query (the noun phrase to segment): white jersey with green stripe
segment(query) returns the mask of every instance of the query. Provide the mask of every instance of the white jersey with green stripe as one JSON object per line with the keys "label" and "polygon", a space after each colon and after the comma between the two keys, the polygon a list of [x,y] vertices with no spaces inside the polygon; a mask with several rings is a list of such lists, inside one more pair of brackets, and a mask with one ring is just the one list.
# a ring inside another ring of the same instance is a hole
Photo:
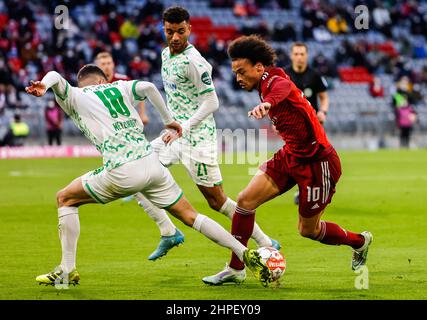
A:
{"label": "white jersey with green stripe", "polygon": [[[204,94],[214,91],[215,89],[212,79],[212,67],[201,55],[190,43],[184,51],[173,56],[167,46],[162,53],[162,77],[167,99],[167,106],[175,120],[181,124],[193,116],[200,106],[200,102]],[[189,134],[184,134],[180,142],[194,146],[212,144],[216,144],[216,126],[214,118],[211,113],[209,116],[196,126],[191,128]]]}
{"label": "white jersey with green stripe", "polygon": [[141,101],[145,100],[146,96],[138,96],[135,87],[138,81],[120,81],[122,80],[111,83],[88,86],[83,88],[72,87],[66,82],[65,94],[61,95],[55,87],[52,87],[55,94],[56,100],[62,108],[70,117],[77,126],[84,134],[96,147],[103,157],[104,168],[109,171],[122,165],[125,163],[145,157],[152,152],[151,146],[144,134],[143,129],[143,125],[138,113],[134,107],[136,101]]}

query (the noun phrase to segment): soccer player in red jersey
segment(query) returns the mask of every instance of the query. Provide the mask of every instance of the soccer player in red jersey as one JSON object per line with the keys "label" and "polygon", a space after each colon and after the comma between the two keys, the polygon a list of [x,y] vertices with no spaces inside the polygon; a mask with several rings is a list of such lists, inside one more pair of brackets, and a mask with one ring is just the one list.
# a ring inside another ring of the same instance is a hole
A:
{"label": "soccer player in red jersey", "polygon": [[[95,61],[96,65],[101,68],[107,77],[109,83],[111,83],[120,80],[127,81],[132,80],[126,75],[115,72],[115,64],[113,60],[112,55],[108,52],[103,51],[97,54]],[[144,125],[146,125],[149,121],[149,119],[145,112],[145,107],[144,102],[140,101],[138,104],[139,107],[138,110],[139,115]]]}
{"label": "soccer player in red jersey", "polygon": [[[330,203],[341,174],[340,160],[335,150],[329,141],[315,111],[302,92],[295,85],[281,68],[275,67],[276,54],[272,47],[259,37],[254,35],[239,37],[229,45],[228,53],[232,61],[232,69],[240,86],[247,91],[258,90],[262,102],[249,112],[248,116],[258,119],[268,116],[286,144],[272,158],[264,163],[245,189],[238,195],[237,206],[232,225],[232,234],[246,246],[252,232],[256,209],[264,203],[284,193],[297,184],[300,192],[298,229],[301,236],[330,245],[347,245],[353,248],[352,269],[356,270],[366,263],[368,248],[373,238],[371,232],[354,233],[344,229],[338,225],[321,219],[326,206]],[[245,265],[233,254],[229,267],[235,271],[236,277],[241,277]],[[266,286],[271,280],[268,269],[263,272],[254,272],[255,276]],[[220,277],[220,273],[210,277]]]}

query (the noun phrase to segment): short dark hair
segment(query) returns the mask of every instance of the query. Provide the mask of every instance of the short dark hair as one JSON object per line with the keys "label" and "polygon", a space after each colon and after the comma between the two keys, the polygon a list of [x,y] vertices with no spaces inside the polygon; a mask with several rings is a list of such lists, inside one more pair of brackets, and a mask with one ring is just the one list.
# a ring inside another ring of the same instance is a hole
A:
{"label": "short dark hair", "polygon": [[178,6],[174,6],[167,9],[163,12],[163,23],[167,22],[172,23],[180,23],[184,21],[189,22],[190,18],[190,14],[187,10],[183,8]]}
{"label": "short dark hair", "polygon": [[275,51],[264,39],[257,35],[252,35],[248,36],[242,36],[234,40],[229,46],[228,50],[228,54],[231,60],[242,59],[246,59],[250,60],[252,64],[261,63],[265,66],[274,66],[277,58]]}
{"label": "short dark hair", "polygon": [[93,64],[86,64],[88,65],[84,65],[79,71],[77,75],[77,80],[78,82],[89,76],[96,75],[103,77],[104,79],[108,81],[108,80],[104,72],[97,66]]}
{"label": "short dark hair", "polygon": [[304,47],[308,53],[308,47],[305,43],[301,42],[294,42],[293,44],[292,42],[291,49],[290,47],[291,51],[292,51],[294,47]]}

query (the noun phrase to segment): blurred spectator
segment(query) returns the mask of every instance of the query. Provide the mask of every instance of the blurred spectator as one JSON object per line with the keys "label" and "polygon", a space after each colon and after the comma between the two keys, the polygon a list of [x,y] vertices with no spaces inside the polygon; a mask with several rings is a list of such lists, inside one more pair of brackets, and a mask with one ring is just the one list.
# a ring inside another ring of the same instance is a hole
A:
{"label": "blurred spectator", "polygon": [[328,42],[332,40],[332,36],[331,34],[326,27],[322,26],[320,26],[313,29],[313,37],[315,41],[320,42]]}
{"label": "blurred spectator", "polygon": [[135,55],[130,64],[130,74],[132,79],[146,79],[150,75],[151,67],[150,63],[147,60],[143,59],[138,55]]}
{"label": "blurred spectator", "polygon": [[277,60],[276,65],[279,67],[285,68],[286,67],[289,65],[290,65],[291,61],[288,54],[283,50],[279,48],[276,50]]}
{"label": "blurred spectator", "polygon": [[424,65],[424,66],[421,73],[420,80],[423,84],[427,85],[427,65]]}
{"label": "blurred spectator", "polygon": [[223,64],[228,61],[228,57],[226,45],[224,41],[222,40],[218,40],[214,37],[209,40],[209,49],[210,49],[206,56],[208,56],[206,57],[214,60],[214,61],[220,65]]}
{"label": "blurred spectator", "polygon": [[244,1],[238,1],[234,4],[233,11],[234,15],[238,17],[244,17],[248,16],[247,8],[246,7],[244,3]]}
{"label": "blurred spectator", "polygon": [[15,114],[14,116],[14,120],[12,121],[10,125],[11,143],[10,145],[15,146],[23,146],[25,141],[28,136],[30,132],[29,125],[21,120],[21,115],[19,114]]}
{"label": "blurred spectator", "polygon": [[54,100],[50,100],[45,110],[44,116],[45,114],[46,129],[48,140],[48,145],[53,145],[54,139],[57,145],[61,145],[63,117],[63,112],[61,108],[56,104]]}
{"label": "blurred spectator", "polygon": [[120,35],[125,39],[132,38],[137,39],[139,36],[139,31],[135,21],[136,20],[135,17],[132,16],[124,22],[120,27],[119,32],[120,30]]}
{"label": "blurred spectator", "polygon": [[374,77],[372,82],[371,82],[369,87],[369,91],[372,97],[376,98],[379,97],[384,97],[384,87],[382,86],[380,78],[376,77]]}
{"label": "blurred spectator", "polygon": [[303,22],[303,27],[302,34],[304,41],[306,41],[312,39],[313,39],[313,24],[311,20],[305,19]]}
{"label": "blurred spectator", "polygon": [[336,34],[345,33],[349,32],[349,28],[345,19],[344,19],[339,15],[338,14],[328,19],[327,23],[327,27],[332,33]]}
{"label": "blurred spectator", "polygon": [[399,136],[400,138],[400,148],[408,148],[410,145],[410,140],[413,128],[414,125],[417,119],[416,113],[410,102],[410,83],[408,77],[402,77],[397,84],[397,90],[392,99],[392,105],[394,109],[396,121],[396,124],[400,132]]}
{"label": "blurred spectator", "polygon": [[234,5],[233,10],[234,14],[239,17],[245,17],[249,16],[250,17],[259,15],[259,9],[257,4],[255,0],[237,0]]}
{"label": "blurred spectator", "polygon": [[232,8],[234,7],[235,1],[233,0],[210,0],[210,7],[215,8]]}
{"label": "blurred spectator", "polygon": [[247,19],[243,23],[243,25],[240,31],[243,35],[246,35],[257,34],[263,37],[264,38],[268,38],[270,33],[268,28],[268,24],[264,21],[259,21]]}
{"label": "blurred spectator", "polygon": [[388,11],[380,1],[378,1],[377,4],[378,6],[373,10],[372,14],[375,27],[381,32],[388,37],[392,37],[391,30],[391,26],[392,22],[389,11]]}
{"label": "blurred spectator", "polygon": [[325,58],[327,57],[321,53],[314,57],[312,63],[312,67],[319,72],[321,76],[323,76],[333,78],[338,76],[337,67],[336,69],[336,64],[332,63],[329,59]]}
{"label": "blurred spectator", "polygon": [[294,25],[291,23],[285,24],[285,23],[281,21],[277,21],[274,25],[273,33],[272,36],[272,40],[275,41],[280,41],[284,42],[289,41],[296,41],[297,37]]}
{"label": "blurred spectator", "polygon": [[159,19],[161,16],[164,9],[163,5],[160,1],[156,0],[147,0],[145,4],[139,14],[138,18],[138,22],[140,22],[147,19],[148,18],[153,19]]}
{"label": "blurred spectator", "polygon": [[256,16],[260,15],[259,14],[259,9],[257,4],[255,0],[245,0],[245,4],[247,13],[249,17]]}
{"label": "blurred spectator", "polygon": [[281,9],[283,9],[287,10],[291,9],[290,0],[276,0],[275,2],[278,4]]}

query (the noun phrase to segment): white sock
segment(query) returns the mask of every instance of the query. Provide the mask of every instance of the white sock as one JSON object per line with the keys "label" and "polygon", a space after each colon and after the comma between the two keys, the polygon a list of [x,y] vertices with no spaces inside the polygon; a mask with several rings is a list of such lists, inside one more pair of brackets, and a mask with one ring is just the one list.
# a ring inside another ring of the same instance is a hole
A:
{"label": "white sock", "polygon": [[152,204],[145,196],[138,192],[135,196],[140,207],[142,207],[151,219],[155,221],[159,228],[161,236],[171,236],[175,234],[176,230],[175,226],[167,214],[165,210],[159,208]]}
{"label": "white sock", "polygon": [[243,252],[248,249],[237,240],[228,232],[220,225],[216,222],[208,217],[202,214],[198,214],[192,227],[204,235],[211,240],[218,244],[222,246],[230,249],[237,255],[239,259],[243,261]]}
{"label": "white sock", "polygon": [[61,242],[62,250],[62,255],[61,266],[62,270],[66,273],[70,273],[76,266],[76,258],[77,244],[80,232],[80,227],[78,211],[78,207],[71,207],[63,206],[65,207],[58,208],[58,212],[59,224],[58,223],[59,237]]}
{"label": "white sock", "polygon": [[[258,223],[254,223],[254,226],[252,236],[251,236],[254,240],[257,243],[258,247],[264,247],[271,246],[272,242],[270,238],[265,234],[257,224]],[[237,206],[236,202],[229,198],[227,198],[227,199],[219,211],[221,213],[227,216],[232,220],[234,214]]]}

